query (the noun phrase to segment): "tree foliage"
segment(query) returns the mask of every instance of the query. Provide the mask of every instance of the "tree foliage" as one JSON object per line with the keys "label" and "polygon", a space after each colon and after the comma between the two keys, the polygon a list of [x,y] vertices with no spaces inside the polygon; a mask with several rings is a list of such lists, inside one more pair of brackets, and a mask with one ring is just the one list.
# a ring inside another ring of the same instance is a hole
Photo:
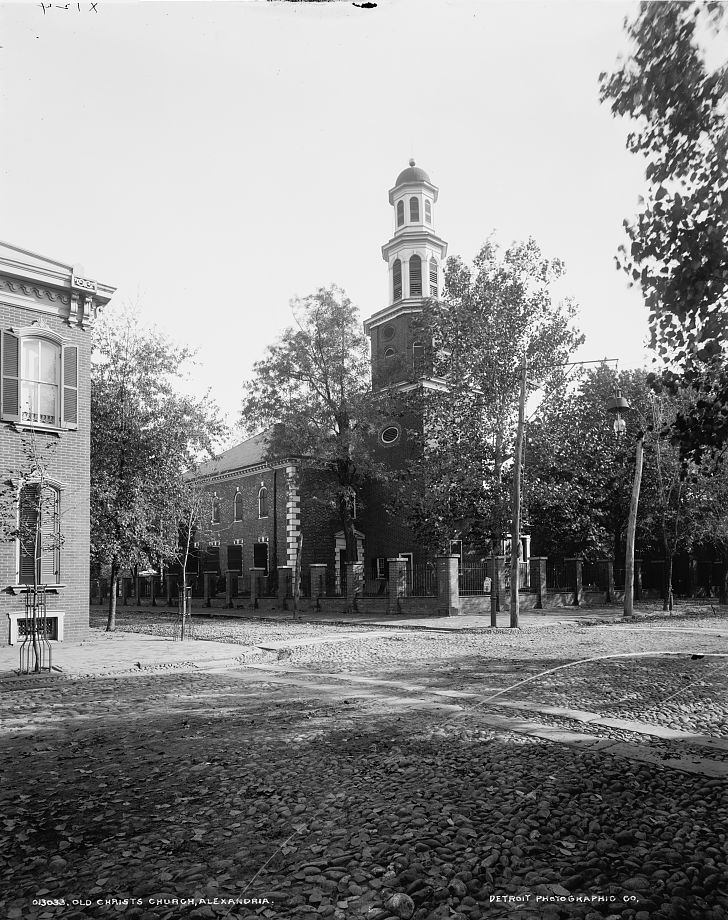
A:
{"label": "tree foliage", "polygon": [[363,333],[358,312],[342,289],[331,285],[305,297],[295,299],[291,305],[294,321],[267,350],[266,356],[255,364],[252,378],[246,383],[242,412],[242,423],[249,432],[268,428],[268,455],[271,461],[293,456],[325,473],[322,500],[339,514],[346,541],[347,560],[357,562],[357,550],[351,506],[366,480],[377,476],[381,469],[374,456],[372,435],[384,417],[383,400],[373,396],[370,384],[368,343]]}
{"label": "tree foliage", "polygon": [[177,552],[181,516],[186,506],[185,473],[201,455],[212,455],[215,442],[225,433],[216,409],[207,396],[198,398],[179,392],[192,351],[175,345],[159,331],[144,327],[136,313],[127,309],[110,310],[96,327],[92,367],[91,492],[91,550],[94,563],[110,567],[111,577],[109,628],[113,630],[117,579],[122,569],[156,565]]}
{"label": "tree foliage", "polygon": [[534,388],[546,382],[556,365],[564,361],[583,339],[573,326],[577,308],[570,301],[554,302],[552,287],[565,271],[562,261],[546,259],[533,239],[502,248],[489,239],[477,254],[472,267],[456,256],[447,261],[442,301],[428,301],[418,322],[423,340],[429,343],[431,371],[440,388],[422,388],[419,395],[424,424],[421,434],[422,450],[409,466],[400,494],[400,506],[420,538],[435,550],[447,548],[447,540],[459,535],[484,551],[491,538],[501,539],[509,521],[508,470],[512,457],[522,356],[527,356],[529,381]]}
{"label": "tree foliage", "polygon": [[672,366],[663,383],[674,392],[687,385],[701,392],[701,400],[678,420],[674,431],[688,453],[699,459],[702,446],[718,447],[728,439],[728,372],[726,368],[726,332],[728,328],[728,84],[725,56],[728,21],[725,4],[710,2],[641,3],[636,19],[626,26],[631,45],[629,54],[613,74],[601,74],[601,97],[616,115],[629,117],[634,122],[626,147],[646,159],[647,189],[635,221],[624,221],[629,243],[621,248],[617,263],[643,291],[649,311],[652,346]]}

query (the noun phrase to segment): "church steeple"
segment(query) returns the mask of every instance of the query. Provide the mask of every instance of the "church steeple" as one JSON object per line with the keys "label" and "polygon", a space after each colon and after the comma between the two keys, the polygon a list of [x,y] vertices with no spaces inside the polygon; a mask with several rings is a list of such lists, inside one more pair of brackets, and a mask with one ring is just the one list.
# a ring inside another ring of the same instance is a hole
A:
{"label": "church steeple", "polygon": [[423,344],[412,340],[411,318],[421,311],[424,300],[441,296],[442,268],[447,252],[447,244],[436,235],[434,227],[435,207],[438,197],[438,188],[432,184],[427,173],[411,159],[408,166],[398,176],[387,197],[393,210],[394,234],[382,248],[382,255],[388,266],[388,290],[387,305],[365,322],[365,331],[370,336],[372,345],[372,374],[374,387],[395,382],[398,375],[404,380],[411,379],[413,364],[423,349]]}

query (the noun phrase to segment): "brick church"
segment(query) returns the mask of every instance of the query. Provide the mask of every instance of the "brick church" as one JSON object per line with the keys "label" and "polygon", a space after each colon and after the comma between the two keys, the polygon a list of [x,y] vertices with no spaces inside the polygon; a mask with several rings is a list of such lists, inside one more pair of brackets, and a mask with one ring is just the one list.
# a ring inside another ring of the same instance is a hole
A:
{"label": "brick church", "polygon": [[[273,465],[266,461],[266,436],[263,432],[227,450],[200,468],[196,477],[210,494],[210,524],[200,529],[197,546],[200,574],[215,573],[222,579],[227,572],[240,573],[245,583],[251,568],[263,569],[269,575],[283,566],[295,567],[299,548],[302,544],[301,570],[307,571],[310,564],[326,564],[329,578],[339,583],[345,561],[345,542],[339,516],[316,498],[321,474],[293,458]],[[425,343],[419,341],[412,321],[422,310],[424,299],[439,297],[447,245],[435,232],[435,209],[439,193],[426,172],[412,161],[398,176],[388,196],[392,209],[393,233],[381,250],[388,272],[389,303],[366,320],[364,326],[371,343],[371,375],[373,388],[411,385],[413,373],[424,367]],[[359,513],[354,509],[359,561],[364,563],[364,577],[369,583],[387,579],[387,558],[404,557],[410,566],[425,562],[429,556],[403,525],[386,514],[386,498],[380,485],[368,487],[361,496]],[[401,423],[393,419],[378,432],[377,451],[393,468],[401,466],[411,450]],[[418,374],[417,386],[443,389],[444,381]]]}

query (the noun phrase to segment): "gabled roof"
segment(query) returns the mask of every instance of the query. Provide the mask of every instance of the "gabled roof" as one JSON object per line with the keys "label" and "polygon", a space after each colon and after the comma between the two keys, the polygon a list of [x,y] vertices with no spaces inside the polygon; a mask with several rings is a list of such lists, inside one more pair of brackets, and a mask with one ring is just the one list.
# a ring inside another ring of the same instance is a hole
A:
{"label": "gabled roof", "polygon": [[221,453],[218,457],[203,464],[195,471],[194,478],[215,476],[225,473],[262,465],[266,463],[267,441],[270,429],[267,429]]}

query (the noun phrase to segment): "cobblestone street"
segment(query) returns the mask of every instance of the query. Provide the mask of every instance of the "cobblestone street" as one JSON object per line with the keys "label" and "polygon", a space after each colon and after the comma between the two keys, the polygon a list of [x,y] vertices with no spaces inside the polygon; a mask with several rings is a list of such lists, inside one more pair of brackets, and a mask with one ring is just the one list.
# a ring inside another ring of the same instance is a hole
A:
{"label": "cobblestone street", "polygon": [[[151,668],[92,677],[2,678],[3,744],[0,766],[8,777],[2,824],[2,915],[10,918],[93,917],[302,917],[435,920],[493,918],[707,918],[728,917],[725,778],[727,774],[726,619],[708,615],[611,625],[574,625],[512,631],[445,631],[214,619],[196,623],[189,653],[216,640],[245,646],[245,664],[203,670]],[[120,617],[119,630],[158,636],[172,633],[172,618],[134,611]]]}

